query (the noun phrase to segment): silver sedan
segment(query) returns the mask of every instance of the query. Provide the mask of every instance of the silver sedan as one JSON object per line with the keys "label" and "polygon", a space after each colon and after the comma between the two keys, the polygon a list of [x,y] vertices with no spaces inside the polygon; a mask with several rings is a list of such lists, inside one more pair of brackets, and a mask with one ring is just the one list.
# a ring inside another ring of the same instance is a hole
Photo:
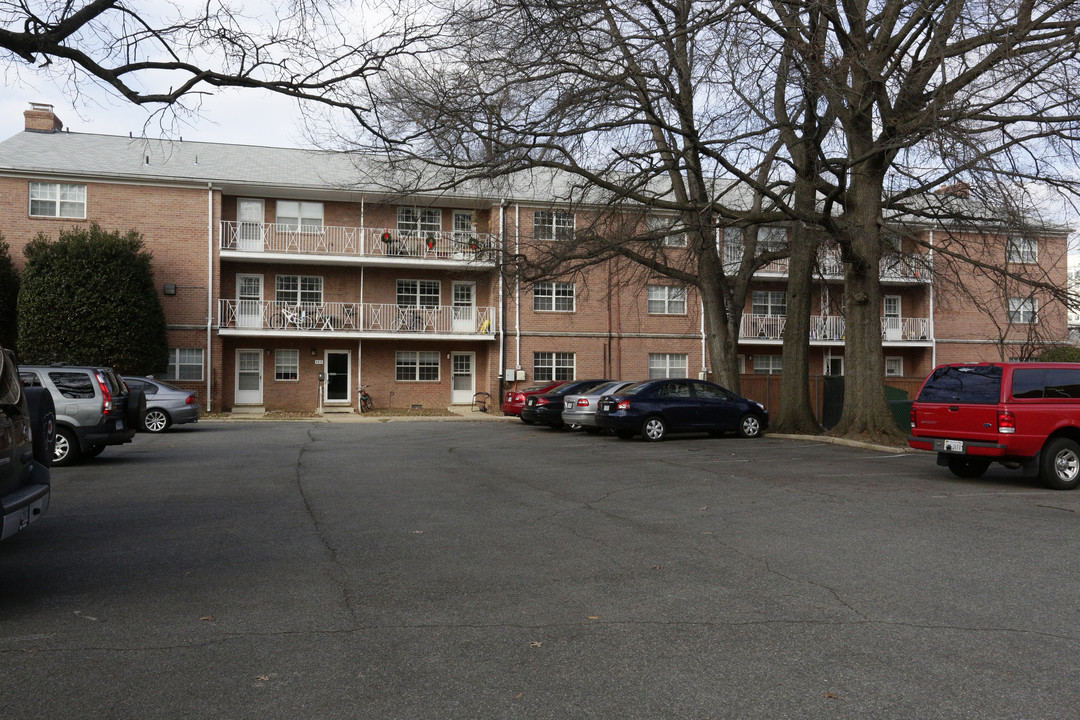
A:
{"label": "silver sedan", "polygon": [[143,418],[142,429],[155,433],[162,432],[174,424],[193,423],[198,422],[201,412],[195,392],[177,388],[163,381],[151,378],[123,376],[123,379],[130,389],[143,389],[146,401],[146,411]]}
{"label": "silver sedan", "polygon": [[605,395],[611,395],[628,386],[636,383],[638,381],[614,381],[590,390],[585,394],[565,396],[562,417],[565,426],[574,429],[580,428],[593,434],[601,431],[597,424],[595,416],[599,399]]}

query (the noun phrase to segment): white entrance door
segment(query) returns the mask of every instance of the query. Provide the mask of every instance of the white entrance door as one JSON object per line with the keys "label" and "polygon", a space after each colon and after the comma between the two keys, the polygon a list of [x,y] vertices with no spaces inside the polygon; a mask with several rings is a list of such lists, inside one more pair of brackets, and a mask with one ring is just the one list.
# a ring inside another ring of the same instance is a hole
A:
{"label": "white entrance door", "polygon": [[239,250],[260,252],[264,250],[263,231],[265,217],[262,200],[239,198],[237,208],[238,229],[237,246]]}
{"label": "white entrance door", "polygon": [[473,333],[477,331],[476,318],[475,295],[475,283],[456,282],[452,284],[453,319],[452,331]]}
{"label": "white entrance door", "polygon": [[458,259],[467,259],[471,253],[471,248],[476,242],[474,215],[471,211],[455,211],[453,215],[453,245],[454,249],[453,258]]}
{"label": "white entrance door", "polygon": [[350,399],[350,351],[333,351],[327,350],[325,354],[325,391],[325,401],[327,405],[348,404]]}
{"label": "white entrance door", "polygon": [[452,376],[452,391],[451,404],[471,404],[475,389],[474,364],[475,360],[475,353],[453,353],[451,358]]}
{"label": "white entrance door", "polygon": [[885,340],[894,341],[899,341],[902,337],[901,296],[891,295],[886,295],[883,299],[883,335]]}
{"label": "white entrance door", "polygon": [[236,380],[234,398],[234,403],[238,405],[261,405],[263,400],[262,385],[263,363],[263,352],[258,349],[237,349],[236,354]]}
{"label": "white entrance door", "polygon": [[236,278],[237,296],[237,328],[263,328],[262,298],[263,275],[256,275],[238,274]]}

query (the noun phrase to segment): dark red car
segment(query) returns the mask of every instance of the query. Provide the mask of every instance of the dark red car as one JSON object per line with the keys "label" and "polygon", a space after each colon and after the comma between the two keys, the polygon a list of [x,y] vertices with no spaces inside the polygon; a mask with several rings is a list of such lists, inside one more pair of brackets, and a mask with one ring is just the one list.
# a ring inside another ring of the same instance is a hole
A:
{"label": "dark red car", "polygon": [[557,381],[545,384],[518,389],[510,389],[505,392],[501,406],[501,410],[504,415],[520,416],[525,405],[527,397],[533,395],[544,394],[570,381]]}

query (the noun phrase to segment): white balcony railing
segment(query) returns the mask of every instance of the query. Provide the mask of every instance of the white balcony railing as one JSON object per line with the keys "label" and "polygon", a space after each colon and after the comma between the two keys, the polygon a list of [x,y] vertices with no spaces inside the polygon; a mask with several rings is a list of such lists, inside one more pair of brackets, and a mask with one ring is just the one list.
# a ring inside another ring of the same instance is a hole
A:
{"label": "white balcony railing", "polygon": [[[918,282],[930,282],[931,259],[928,255],[912,253],[887,254],[880,262],[880,278],[886,280],[908,280]],[[838,253],[832,250],[823,250],[819,255],[817,262],[817,270],[824,277],[841,279],[845,269]],[[743,245],[735,243],[726,243],[723,248],[723,261],[726,273],[732,273],[737,270],[742,258]],[[787,276],[789,270],[790,260],[785,258],[772,262],[758,269],[755,274]]]}
{"label": "white balcony railing", "polygon": [[445,334],[493,336],[495,332],[495,311],[494,307],[454,306],[424,307],[377,303],[353,303],[335,302],[302,304],[218,299],[218,329],[300,332],[356,332],[419,334]]}
{"label": "white balcony railing", "polygon": [[[881,317],[882,337],[886,342],[912,342],[929,340],[929,318],[908,318]],[[786,316],[743,314],[739,339],[779,341],[783,340],[786,321]],[[810,331],[810,340],[824,342],[845,340],[845,319],[839,316],[811,316]]]}
{"label": "white balcony railing", "polygon": [[394,229],[327,226],[298,226],[276,223],[255,223],[223,221],[221,225],[221,249],[242,252],[364,257],[368,256],[444,260],[478,263],[493,263],[497,246],[494,236],[484,233],[461,231],[433,231],[413,232]]}

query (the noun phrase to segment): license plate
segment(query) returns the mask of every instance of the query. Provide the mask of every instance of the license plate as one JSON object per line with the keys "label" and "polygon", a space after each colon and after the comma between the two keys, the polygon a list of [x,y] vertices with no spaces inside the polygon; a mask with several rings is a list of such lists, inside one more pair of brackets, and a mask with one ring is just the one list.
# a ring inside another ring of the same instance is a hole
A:
{"label": "license plate", "polygon": [[943,440],[943,451],[948,452],[953,452],[962,453],[964,450],[964,442],[957,440]]}
{"label": "license plate", "polygon": [[575,406],[574,402],[570,400],[566,400],[565,402],[564,400],[564,409],[567,410],[573,410]]}
{"label": "license plate", "polygon": [[122,430],[123,428],[123,421],[121,420],[117,420],[116,423],[116,429],[118,430]]}

